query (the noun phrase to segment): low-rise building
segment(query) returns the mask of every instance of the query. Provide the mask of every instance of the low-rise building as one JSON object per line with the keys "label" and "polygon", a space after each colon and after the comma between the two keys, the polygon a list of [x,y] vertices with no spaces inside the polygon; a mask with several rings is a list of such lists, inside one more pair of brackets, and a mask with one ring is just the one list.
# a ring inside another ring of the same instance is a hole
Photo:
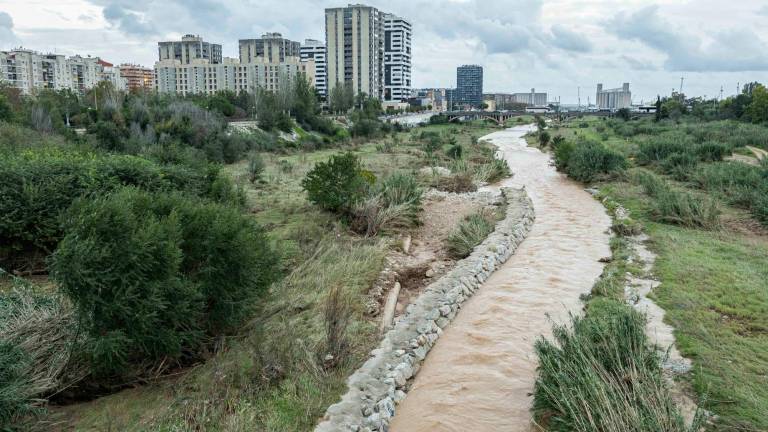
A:
{"label": "low-rise building", "polygon": [[154,70],[153,69],[133,64],[122,64],[118,66],[120,74],[126,81],[126,86],[128,90],[149,89],[154,88],[155,82]]}

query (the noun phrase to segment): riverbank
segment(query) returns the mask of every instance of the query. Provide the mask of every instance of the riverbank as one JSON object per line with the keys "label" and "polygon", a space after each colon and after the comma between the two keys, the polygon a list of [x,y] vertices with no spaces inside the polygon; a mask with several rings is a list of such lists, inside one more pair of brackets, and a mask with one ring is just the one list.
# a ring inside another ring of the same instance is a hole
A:
{"label": "riverbank", "polygon": [[529,235],[512,258],[484,284],[467,304],[428,357],[408,396],[399,408],[392,425],[392,431],[531,431],[531,393],[534,385],[536,364],[534,342],[541,334],[548,334],[552,320],[563,323],[571,312],[577,313],[581,309],[580,296],[590,292],[604,265],[598,261],[610,254],[608,232],[610,220],[602,206],[576,183],[557,173],[549,163],[549,156],[527,146],[522,137],[532,129],[526,125],[483,137],[498,147],[516,175],[503,186],[524,186],[530,195],[537,212],[537,219]]}
{"label": "riverbank", "polygon": [[[282,250],[288,271],[284,279],[273,287],[260,304],[256,317],[238,334],[223,339],[202,363],[167,376],[140,383],[116,393],[92,400],[51,407],[50,413],[39,422],[37,430],[228,430],[300,431],[312,429],[328,407],[346,391],[346,378],[363,364],[380,339],[379,317],[371,314],[371,291],[386,268],[389,254],[399,251],[409,231],[401,230],[367,238],[353,232],[335,217],[308,202],[300,183],[312,166],[347,150],[360,157],[364,167],[380,179],[397,172],[419,175],[421,168],[455,165],[469,176],[477,166],[490,160],[494,150],[476,139],[494,129],[482,124],[429,126],[342,148],[297,150],[286,154],[261,153],[265,166],[259,182],[248,181],[248,161],[227,165],[224,169],[245,191],[248,213],[269,232],[270,237]],[[328,297],[332,287],[340,287],[346,321],[342,332],[345,343],[344,357],[326,361]],[[461,145],[464,163],[446,155],[454,145]],[[440,179],[430,174],[421,178],[425,189]],[[428,278],[423,272],[417,275],[420,281]]]}
{"label": "riverbank", "polygon": [[[592,184],[600,193],[628,210],[637,227],[647,234],[646,247],[657,256],[651,271],[657,281],[649,297],[664,310],[664,322],[674,328],[674,338],[681,354],[693,362],[691,373],[676,377],[678,384],[694,395],[694,401],[713,414],[708,430],[767,430],[768,395],[765,366],[768,353],[766,317],[768,310],[768,231],[745,206],[749,201],[739,201],[736,185],[748,178],[736,174],[747,171],[759,173],[762,168],[737,161],[695,160],[683,170],[675,170],[672,158],[639,165],[637,158],[644,146],[657,145],[662,149],[677,142],[714,142],[725,147],[727,154],[753,153],[743,144],[765,146],[766,128],[719,122],[663,122],[656,124],[649,121],[600,121],[584,119],[572,121],[549,129],[551,135],[575,141],[582,137],[595,141],[635,160],[622,176],[596,179]],[[714,202],[717,213],[716,226],[685,225],[684,220],[662,219],[659,199],[650,195],[639,180],[650,173],[662,179],[674,193],[688,195],[691,207],[700,203],[704,209]],[[728,181],[721,183],[712,181],[718,172],[730,172]],[[742,190],[748,192],[756,190],[753,186]],[[624,297],[623,289],[617,296]],[[665,139],[673,134],[674,140]]]}

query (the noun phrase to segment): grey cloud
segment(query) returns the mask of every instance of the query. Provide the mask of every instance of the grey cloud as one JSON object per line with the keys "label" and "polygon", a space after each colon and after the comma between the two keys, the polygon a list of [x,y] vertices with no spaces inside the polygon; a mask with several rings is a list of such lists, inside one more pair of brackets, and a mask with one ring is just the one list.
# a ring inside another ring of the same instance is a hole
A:
{"label": "grey cloud", "polygon": [[651,61],[638,59],[634,57],[627,55],[622,55],[621,57],[633,70],[646,71],[658,70],[658,67]]}
{"label": "grey cloud", "polygon": [[4,48],[14,45],[19,43],[19,40],[15,33],[13,19],[8,13],[0,11],[0,45]]}
{"label": "grey cloud", "polygon": [[158,33],[152,23],[148,22],[141,17],[139,13],[129,10],[118,4],[111,4],[103,9],[103,16],[109,23],[115,26],[125,33],[135,35],[150,35]]}
{"label": "grey cloud", "polygon": [[675,26],[658,15],[658,6],[653,5],[639,10],[631,14],[621,13],[615,16],[608,24],[614,34],[622,39],[637,41],[666,55],[665,69],[672,71],[717,72],[756,71],[768,70],[768,46],[753,31],[745,29],[711,33],[712,42],[706,43],[695,35],[673,30]]}
{"label": "grey cloud", "polygon": [[763,7],[756,11],[756,14],[766,16],[768,16],[768,5],[763,6]]}
{"label": "grey cloud", "polygon": [[569,51],[582,52],[582,53],[591,51],[593,47],[589,39],[583,35],[573,31],[561,25],[556,25],[551,28],[552,36],[553,36],[552,43],[559,48]]}

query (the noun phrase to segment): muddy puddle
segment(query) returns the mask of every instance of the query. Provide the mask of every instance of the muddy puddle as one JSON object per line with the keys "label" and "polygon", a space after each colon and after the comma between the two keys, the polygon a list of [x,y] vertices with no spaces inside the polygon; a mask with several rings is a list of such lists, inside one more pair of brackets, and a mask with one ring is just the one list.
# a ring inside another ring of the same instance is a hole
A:
{"label": "muddy puddle", "polygon": [[538,336],[548,334],[552,321],[565,322],[569,312],[581,311],[580,294],[588,293],[604,267],[598,259],[610,255],[608,230],[611,222],[603,207],[578,185],[556,172],[549,162],[549,156],[526,146],[523,135],[529,131],[528,125],[491,134],[483,138],[498,145],[515,175],[502,185],[516,187],[525,186],[535,206],[536,221],[528,237],[520,246],[515,255],[498,270],[467,303],[428,356],[407,397],[400,405],[390,429],[395,432],[422,431],[534,431],[529,410],[531,405],[536,363],[533,345]]}

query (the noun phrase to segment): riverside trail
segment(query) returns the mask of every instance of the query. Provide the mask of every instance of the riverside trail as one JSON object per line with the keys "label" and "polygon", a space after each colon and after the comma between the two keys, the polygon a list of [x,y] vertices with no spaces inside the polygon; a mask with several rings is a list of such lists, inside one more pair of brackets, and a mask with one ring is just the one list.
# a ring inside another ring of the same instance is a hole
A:
{"label": "riverside trail", "polygon": [[581,308],[580,295],[589,292],[604,268],[599,259],[610,255],[608,230],[612,222],[603,207],[577,184],[555,170],[548,155],[527,146],[523,136],[531,130],[530,126],[522,126],[490,134],[482,138],[497,145],[515,175],[499,186],[525,187],[534,204],[536,219],[529,235],[512,257],[486,281],[474,296],[469,300],[429,354],[407,397],[398,408],[390,430],[395,432],[460,431],[482,432],[489,431],[516,432],[538,430],[532,425],[530,411],[537,361],[534,351],[534,341],[541,335],[549,336],[552,322],[564,323],[570,312],[578,313]]}

